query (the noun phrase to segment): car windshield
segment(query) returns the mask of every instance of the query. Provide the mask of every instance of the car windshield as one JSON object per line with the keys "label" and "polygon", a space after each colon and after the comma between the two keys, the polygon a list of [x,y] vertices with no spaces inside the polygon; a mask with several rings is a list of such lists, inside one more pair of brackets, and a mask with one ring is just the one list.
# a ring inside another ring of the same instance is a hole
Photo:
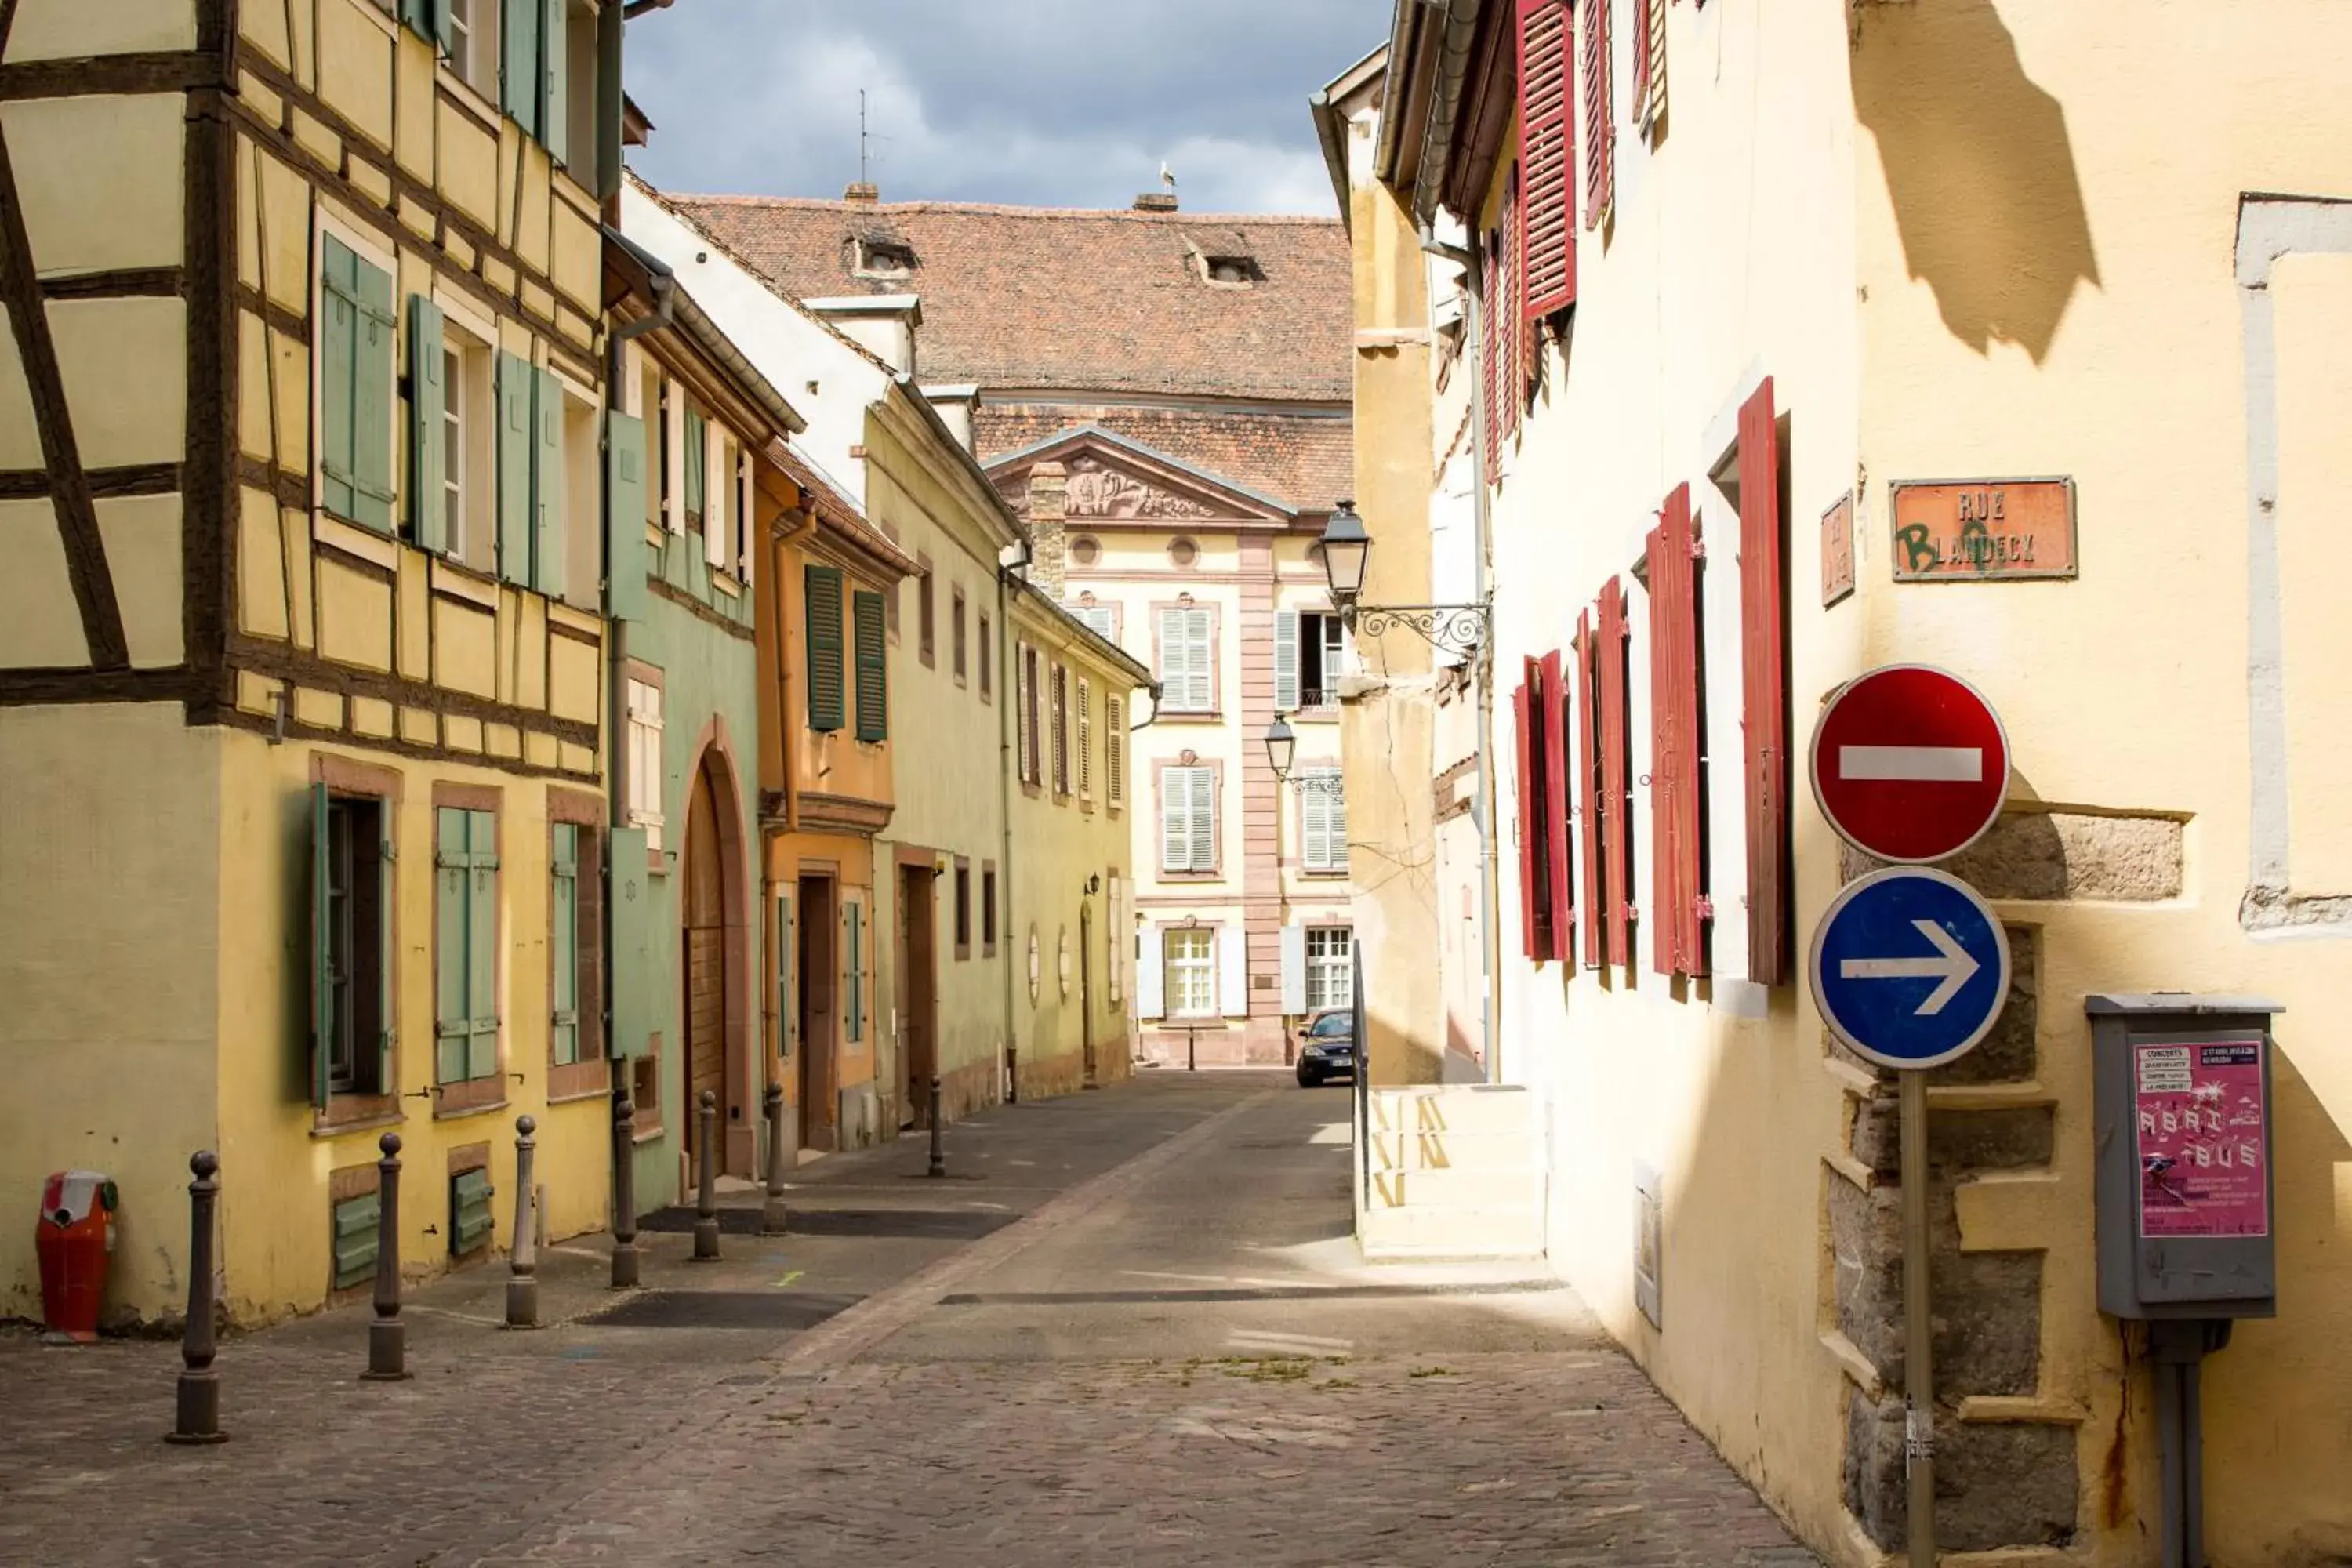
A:
{"label": "car windshield", "polygon": [[1352,1034],[1352,1016],[1346,1013],[1333,1013],[1318,1017],[1310,1025],[1309,1035],[1318,1037],[1347,1037]]}

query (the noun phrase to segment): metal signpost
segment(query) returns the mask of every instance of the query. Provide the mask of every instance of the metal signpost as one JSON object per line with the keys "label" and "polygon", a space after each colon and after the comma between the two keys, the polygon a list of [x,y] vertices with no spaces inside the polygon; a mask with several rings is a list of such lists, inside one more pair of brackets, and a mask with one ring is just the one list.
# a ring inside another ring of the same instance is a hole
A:
{"label": "metal signpost", "polygon": [[1865,1059],[1898,1072],[1904,1234],[1905,1374],[1908,1559],[1911,1568],[1935,1568],[1934,1443],[1926,1073],[1969,1052],[1991,1030],[2006,1002],[2012,969],[2000,918],[1973,889],[1949,874],[1917,864],[1954,855],[1990,829],[2006,798],[2010,760],[2005,731],[1981,695],[1959,678],[1923,666],[1892,666],[1862,676],[1832,696],[1814,733],[1811,769],[1815,796],[1833,829],[1856,848],[1881,859],[1908,863],[1866,875],[1843,889],[1815,927],[1808,971],[1811,993],[1824,1022],[1837,1038]]}

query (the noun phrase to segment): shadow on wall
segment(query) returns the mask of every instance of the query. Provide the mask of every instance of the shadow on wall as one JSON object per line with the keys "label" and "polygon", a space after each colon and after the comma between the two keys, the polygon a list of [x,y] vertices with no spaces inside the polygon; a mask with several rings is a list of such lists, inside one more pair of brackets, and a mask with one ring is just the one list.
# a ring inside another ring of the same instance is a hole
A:
{"label": "shadow on wall", "polygon": [[2012,37],[1990,0],[1932,0],[1915,5],[1861,5],[1852,55],[1852,87],[1858,118],[1874,137],[1911,277],[1928,282],[1948,331],[1980,354],[1994,342],[2015,342],[2041,363],[2052,344],[2079,280],[2099,286],[2097,264],[2062,106],[2025,75]]}

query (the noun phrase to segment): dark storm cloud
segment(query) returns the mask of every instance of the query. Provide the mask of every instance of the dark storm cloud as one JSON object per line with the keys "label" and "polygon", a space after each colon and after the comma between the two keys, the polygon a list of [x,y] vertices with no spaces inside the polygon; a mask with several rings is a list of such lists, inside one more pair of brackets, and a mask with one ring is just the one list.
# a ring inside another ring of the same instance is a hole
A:
{"label": "dark storm cloud", "polygon": [[1384,39],[1392,0],[681,0],[628,25],[628,90],[658,129],[633,163],[653,184],[671,190],[834,196],[856,174],[858,89],[866,90],[876,178],[886,199],[957,199],[1057,205],[1122,205],[1156,182],[1164,159],[1188,210],[1332,212],[1334,204],[1307,110],[1307,97]]}

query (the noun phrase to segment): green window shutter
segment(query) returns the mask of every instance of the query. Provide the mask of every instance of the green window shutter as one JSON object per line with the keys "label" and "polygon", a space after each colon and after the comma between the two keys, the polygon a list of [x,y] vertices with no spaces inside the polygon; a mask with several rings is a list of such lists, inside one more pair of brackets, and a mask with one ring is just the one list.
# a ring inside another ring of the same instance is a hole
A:
{"label": "green window shutter", "polygon": [[450,1177],[450,1211],[449,1245],[452,1255],[465,1255],[484,1247],[491,1238],[494,1226],[492,1202],[495,1191],[487,1169],[476,1169]]}
{"label": "green window shutter", "polygon": [[454,52],[455,37],[452,23],[452,0],[425,0],[432,14],[431,31],[429,35],[436,44],[441,54],[447,57]]}
{"label": "green window shutter", "polygon": [[804,574],[808,663],[809,723],[814,730],[837,732],[844,725],[844,672],[842,573],[834,567],[809,566]]}
{"label": "green window shutter", "polygon": [[534,372],[534,414],[538,437],[533,454],[532,490],[535,519],[532,585],[551,597],[561,597],[564,590],[564,510],[562,437],[565,413],[561,385],[552,373],[541,367]]}
{"label": "green window shutter", "polygon": [[397,330],[392,277],[363,260],[355,259],[356,329],[353,359],[352,464],[353,500],[352,521],[388,534],[394,531],[395,492],[393,424],[397,374]]}
{"label": "green window shutter", "polygon": [[376,1089],[381,1094],[397,1094],[395,1047],[398,1003],[395,922],[397,897],[395,810],[393,800],[385,798],[379,805],[380,829],[378,994],[382,1023],[379,1033],[379,1058]]}
{"label": "green window shutter", "polygon": [[445,384],[443,312],[425,295],[410,296],[409,372],[409,438],[410,458],[409,515],[413,541],[421,548],[438,552],[446,549],[446,447],[444,428],[448,391]]}
{"label": "green window shutter", "polygon": [[878,593],[857,592],[852,595],[856,686],[856,738],[863,742],[882,742],[887,738],[887,643],[885,638],[883,598]]}
{"label": "green window shutter", "polygon": [[542,92],[541,41],[544,14],[539,5],[525,0],[501,6],[501,107],[527,135],[540,135],[539,108]]}
{"label": "green window shutter", "polygon": [[333,1205],[331,1211],[332,1289],[346,1289],[374,1279],[379,1251],[380,1198],[376,1194],[367,1194]]}
{"label": "green window shutter", "polygon": [[318,396],[320,411],[320,447],[319,461],[322,480],[322,504],[328,511],[348,519],[354,513],[353,401],[359,307],[355,272],[359,263],[356,254],[332,235],[321,236],[321,309]]}
{"label": "green window shutter", "polygon": [[551,1030],[553,1062],[561,1065],[579,1060],[578,827],[572,824],[558,824],[552,829],[550,915],[550,942],[552,958]]}
{"label": "green window shutter", "polygon": [[467,1079],[491,1078],[498,1070],[497,1054],[499,1015],[497,992],[499,937],[497,818],[490,812],[467,811],[470,863],[467,916],[467,933],[468,1041]]}
{"label": "green window shutter", "polygon": [[436,809],[436,1082],[459,1082],[466,1077],[469,1030],[467,925],[469,850],[466,811],[445,807]]}
{"label": "green window shutter", "polygon": [[708,472],[707,451],[707,425],[702,416],[689,408],[684,415],[684,470],[683,482],[686,511],[699,515],[705,512]]}
{"label": "green window shutter", "polygon": [[544,0],[545,15],[543,25],[544,96],[541,107],[541,139],[554,162],[562,165],[570,162],[568,97],[568,54],[567,0]]}
{"label": "green window shutter", "polygon": [[790,891],[781,891],[776,898],[775,991],[779,1022],[777,1035],[779,1055],[789,1057],[797,1030],[797,1018],[794,983],[797,953],[793,897]]}
{"label": "green window shutter", "polygon": [[310,968],[311,1023],[307,1067],[310,1100],[318,1109],[325,1110],[330,1100],[334,1017],[332,991],[330,883],[331,842],[328,788],[322,782],[310,785],[311,851],[310,905]]}
{"label": "green window shutter", "polygon": [[641,539],[646,514],[646,438],[643,420],[614,411],[606,415],[606,521],[612,560],[617,563],[627,559],[632,536]]}
{"label": "green window shutter", "polygon": [[532,525],[532,478],[535,447],[532,403],[536,389],[533,366],[518,356],[502,352],[498,359],[497,384],[498,425],[496,447],[498,534],[498,574],[507,581],[527,584],[530,580],[530,539]]}
{"label": "green window shutter", "polygon": [[864,1008],[862,939],[863,930],[863,906],[853,901],[844,907],[846,923],[845,1039],[855,1042],[863,1039]]}

